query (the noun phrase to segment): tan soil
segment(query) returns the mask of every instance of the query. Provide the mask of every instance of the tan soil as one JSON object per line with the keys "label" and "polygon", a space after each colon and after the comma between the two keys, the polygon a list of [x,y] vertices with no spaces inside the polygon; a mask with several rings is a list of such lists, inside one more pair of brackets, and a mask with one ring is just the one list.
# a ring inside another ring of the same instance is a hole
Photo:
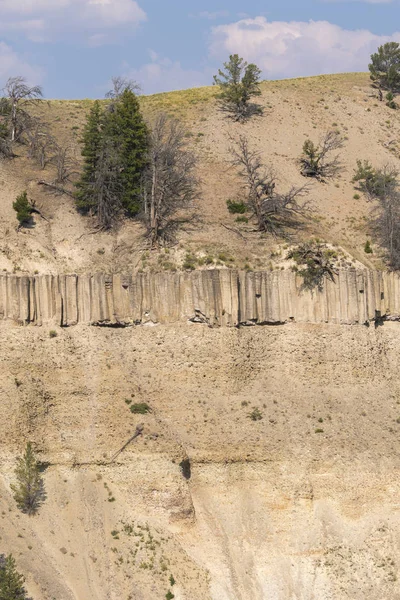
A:
{"label": "tan soil", "polygon": [[[283,326],[236,329],[211,329],[202,324],[116,329],[89,327],[57,328],[57,337],[50,338],[48,328],[22,327],[0,322],[0,552],[13,552],[34,600],[160,600],[171,589],[178,600],[400,600],[398,566],[400,561],[399,474],[400,381],[398,374],[399,325],[395,323],[377,327],[291,324]],[[221,226],[237,226],[226,208],[226,200],[238,193],[238,182],[228,168],[229,137],[244,131],[277,171],[283,188],[304,183],[295,164],[307,135],[316,140],[331,126],[348,136],[343,151],[344,173],[337,182],[313,185],[312,195],[317,213],[305,235],[318,235],[369,267],[382,264],[375,253],[369,263],[365,254],[367,202],[353,199],[352,174],[357,158],[369,159],[375,164],[398,163],[399,115],[375,100],[365,74],[266,83],[263,88],[264,116],[241,127],[223,120],[208,89],[142,99],[149,118],[157,108],[165,108],[184,117],[202,161],[203,194],[196,207],[202,220],[179,234],[178,245],[160,262],[157,253],[142,256],[146,243],[140,223],[124,223],[113,234],[92,234],[93,223],[77,214],[70,198],[45,193],[36,180],[53,174],[39,172],[22,156],[12,164],[0,162],[0,269],[17,272],[131,271],[163,267],[165,259],[180,267],[187,250],[232,256],[231,265],[264,268],[282,267],[285,251],[280,243],[239,228],[245,239]],[[30,518],[17,511],[10,489],[16,458],[30,439],[43,463],[47,498],[38,515]],[[90,102],[51,102],[53,128],[77,149],[78,131]],[[26,187],[50,222],[35,218],[34,228],[17,232],[12,200]],[[148,403],[153,411],[147,415],[132,415],[125,400]],[[140,422],[144,432],[111,464],[111,457],[131,437]],[[189,457],[192,477],[186,481],[179,464]],[[248,415],[256,407],[264,418],[254,422]]]}

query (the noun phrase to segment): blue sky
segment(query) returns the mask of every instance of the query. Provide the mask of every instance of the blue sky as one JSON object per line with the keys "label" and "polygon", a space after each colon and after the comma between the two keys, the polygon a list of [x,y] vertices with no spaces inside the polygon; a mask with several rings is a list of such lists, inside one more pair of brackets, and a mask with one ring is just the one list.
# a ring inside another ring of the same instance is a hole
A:
{"label": "blue sky", "polygon": [[218,66],[234,52],[259,65],[265,78],[272,79],[336,72],[367,70],[369,55],[382,43],[392,40],[400,42],[400,0],[199,0],[7,0],[0,0],[0,88],[9,75],[24,75],[32,82],[42,84],[47,98],[102,97],[109,87],[109,81],[114,74],[135,78],[141,84],[144,94],[210,84]]}

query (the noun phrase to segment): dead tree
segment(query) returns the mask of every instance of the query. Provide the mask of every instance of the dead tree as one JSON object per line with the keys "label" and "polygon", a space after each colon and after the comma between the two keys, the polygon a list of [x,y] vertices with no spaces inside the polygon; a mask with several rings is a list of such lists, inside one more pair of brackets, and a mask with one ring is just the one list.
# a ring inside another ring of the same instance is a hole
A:
{"label": "dead tree", "polygon": [[29,116],[26,110],[26,106],[39,102],[43,96],[42,88],[38,86],[31,87],[26,83],[26,79],[20,76],[9,78],[3,90],[4,97],[2,103],[2,109],[3,113],[8,119],[10,126],[10,141],[13,142],[19,140],[26,127],[27,120]]}
{"label": "dead tree", "polygon": [[272,169],[264,165],[258,152],[250,148],[246,136],[240,136],[231,148],[232,164],[239,168],[239,173],[244,181],[247,205],[256,220],[258,231],[284,237],[288,236],[288,229],[298,227],[310,208],[308,202],[300,202],[301,198],[308,194],[309,186],[293,187],[286,193],[279,193],[276,188],[278,179]]}
{"label": "dead tree", "polygon": [[301,174],[305,177],[311,177],[323,182],[327,179],[333,178],[341,171],[343,167],[340,161],[339,155],[334,153],[343,146],[343,141],[338,133],[334,131],[328,131],[317,146],[309,138],[304,142],[303,149],[303,153],[299,160],[301,170]]}
{"label": "dead tree", "polygon": [[143,212],[152,246],[157,245],[162,238],[165,242],[171,240],[176,224],[175,216],[179,209],[189,206],[198,194],[199,182],[196,174],[197,158],[187,147],[184,128],[180,122],[163,113],[157,117],[151,133],[150,140],[149,163],[144,175],[142,188]]}
{"label": "dead tree", "polygon": [[139,436],[143,433],[144,428],[144,424],[138,424],[136,427],[135,433],[128,440],[119,450],[115,452],[111,458],[110,457],[109,464],[110,464],[116,460],[116,459],[128,446],[133,441]]}
{"label": "dead tree", "polygon": [[53,142],[53,155],[50,161],[56,168],[56,176],[54,182],[56,184],[65,184],[70,181],[73,176],[74,175],[78,174],[78,167],[77,163],[71,155],[71,151],[70,147],[65,147]]}
{"label": "dead tree", "polygon": [[107,93],[105,97],[110,100],[110,104],[108,106],[108,110],[112,112],[114,109],[116,104],[124,92],[128,90],[136,94],[138,94],[141,90],[140,85],[133,80],[119,76],[117,76],[112,78],[113,88]]}
{"label": "dead tree", "polygon": [[399,174],[395,167],[386,165],[382,168],[375,169],[368,161],[357,161],[357,168],[353,181],[358,184],[358,188],[366,194],[366,199],[373,203],[373,207],[371,215],[371,226],[382,247],[386,249],[390,265],[396,270],[400,269],[400,183],[398,178]]}
{"label": "dead tree", "polygon": [[51,160],[50,152],[54,145],[54,138],[49,133],[46,126],[44,126],[39,119],[32,120],[32,125],[26,131],[26,140],[28,147],[28,157],[36,161],[43,170]]}
{"label": "dead tree", "polygon": [[[77,161],[71,155],[69,147],[60,146],[52,137],[41,139],[31,152],[35,151],[36,155],[39,160],[46,161],[45,166],[48,164],[55,166],[56,171],[54,180],[50,181],[43,180],[39,180],[38,184],[48,188],[57,194],[63,195],[65,194],[74,198],[76,197],[71,189],[68,189],[68,184],[73,183],[75,174],[76,176],[79,172]],[[47,151],[52,154],[48,156]]]}

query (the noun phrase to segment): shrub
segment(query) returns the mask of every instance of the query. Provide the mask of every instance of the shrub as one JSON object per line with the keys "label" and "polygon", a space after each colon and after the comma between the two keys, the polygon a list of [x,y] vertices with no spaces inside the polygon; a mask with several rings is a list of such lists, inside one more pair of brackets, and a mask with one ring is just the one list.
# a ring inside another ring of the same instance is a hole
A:
{"label": "shrub", "polygon": [[232,214],[242,214],[246,213],[247,209],[246,205],[243,201],[239,201],[227,200],[226,204],[227,204],[228,211]]}
{"label": "shrub", "polygon": [[247,217],[243,216],[239,216],[236,218],[236,222],[241,223],[248,223],[249,221],[249,219]]}
{"label": "shrub", "polygon": [[168,591],[165,597],[166,597],[166,600],[173,600],[175,598],[174,594],[170,591]]}
{"label": "shrub", "polygon": [[357,167],[352,182],[358,185],[359,189],[372,199],[377,198],[381,198],[388,194],[394,188],[398,185],[397,179],[398,173],[394,168],[389,167],[385,167],[382,169],[376,169],[366,160],[357,160]]}
{"label": "shrub", "polygon": [[58,336],[57,332],[54,330],[50,330],[49,335],[50,338],[54,338]]}
{"label": "shrub", "polygon": [[386,96],[386,106],[387,106],[392,109],[396,110],[398,107],[397,103],[395,101],[394,96],[392,92],[388,92]]}
{"label": "shrub", "polygon": [[373,252],[371,245],[369,240],[367,240],[364,247],[364,252],[368,254],[372,254]]}
{"label": "shrub", "polygon": [[315,433],[323,433],[324,431],[324,430],[320,428],[316,428],[318,429],[315,429]]}
{"label": "shrub", "polygon": [[18,196],[13,204],[13,208],[17,214],[17,218],[21,226],[27,225],[31,222],[32,218],[32,211],[33,213],[32,207],[27,197],[27,192],[25,191]]}
{"label": "shrub", "polygon": [[397,270],[400,269],[400,185],[399,174],[395,166],[390,165],[386,165],[382,168],[375,168],[367,161],[359,161],[357,163],[357,168],[353,178],[353,182],[358,184],[359,189],[366,194],[368,200],[374,203],[370,219],[370,227],[379,243],[381,247],[385,248],[390,266]]}
{"label": "shrub", "polygon": [[183,264],[183,268],[187,270],[194,270],[196,266],[196,257],[191,254],[192,253],[187,253]]}
{"label": "shrub", "polygon": [[337,257],[337,253],[331,249],[325,248],[318,242],[311,242],[302,244],[288,253],[287,259],[293,259],[298,267],[298,273],[303,279],[303,287],[310,290],[316,288],[321,291],[323,288],[323,284],[326,277],[334,282],[337,273],[334,267],[334,261]]}
{"label": "shrub", "polygon": [[146,414],[150,412],[151,412],[151,410],[150,406],[146,403],[135,403],[137,404],[132,404],[130,407],[130,411],[134,414]]}
{"label": "shrub", "polygon": [[299,160],[302,175],[306,177],[311,177],[321,181],[334,177],[339,174],[342,168],[338,154],[333,154],[342,147],[343,142],[339,134],[335,131],[328,131],[317,146],[309,138],[304,142],[302,155]]}
{"label": "shrub", "polygon": [[250,419],[254,421],[258,421],[262,419],[263,418],[263,414],[261,412],[258,408],[254,408],[248,415]]}

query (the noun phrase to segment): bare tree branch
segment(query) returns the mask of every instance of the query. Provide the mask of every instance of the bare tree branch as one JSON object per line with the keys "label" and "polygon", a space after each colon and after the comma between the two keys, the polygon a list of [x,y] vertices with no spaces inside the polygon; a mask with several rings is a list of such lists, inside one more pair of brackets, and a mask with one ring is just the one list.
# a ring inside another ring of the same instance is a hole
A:
{"label": "bare tree branch", "polygon": [[54,154],[49,161],[56,167],[56,177],[54,181],[55,184],[64,184],[70,181],[73,175],[79,174],[78,165],[77,161],[71,156],[71,151],[70,147],[64,147],[54,142],[53,147]]}
{"label": "bare tree branch", "polygon": [[163,113],[157,117],[152,131],[150,141],[149,164],[143,179],[142,192],[144,218],[148,228],[152,246],[156,245],[161,239],[170,240],[177,226],[177,222],[173,215],[181,208],[189,206],[198,194],[198,180],[196,175],[197,159],[193,153],[187,149],[185,134],[185,129],[179,121]]}
{"label": "bare tree branch", "polygon": [[137,94],[141,91],[141,87],[136,81],[126,78],[120,76],[112,77],[113,88],[107,92],[105,97],[111,101],[108,107],[109,111],[113,112],[116,104],[122,95],[127,90]]}
{"label": "bare tree branch", "polygon": [[28,157],[35,160],[43,170],[46,167],[50,160],[49,152],[54,145],[54,138],[50,135],[46,126],[38,119],[32,119],[30,127],[25,130],[28,147]]}
{"label": "bare tree branch", "polygon": [[10,126],[10,138],[11,142],[18,141],[22,134],[26,128],[26,121],[29,116],[24,108],[28,105],[39,102],[43,96],[42,88],[39,86],[28,86],[24,77],[18,76],[9,78],[5,86],[2,91],[4,95],[1,106],[3,113],[9,118]]}
{"label": "bare tree branch", "polygon": [[251,149],[246,136],[240,136],[230,149],[232,157],[232,164],[239,168],[239,173],[244,180],[248,206],[256,220],[259,231],[274,234],[272,235],[288,237],[288,229],[299,227],[302,220],[310,207],[308,202],[300,202],[300,198],[308,194],[309,186],[305,185],[298,188],[292,187],[287,193],[278,193],[276,189],[277,177],[273,170],[263,165],[259,153]]}

